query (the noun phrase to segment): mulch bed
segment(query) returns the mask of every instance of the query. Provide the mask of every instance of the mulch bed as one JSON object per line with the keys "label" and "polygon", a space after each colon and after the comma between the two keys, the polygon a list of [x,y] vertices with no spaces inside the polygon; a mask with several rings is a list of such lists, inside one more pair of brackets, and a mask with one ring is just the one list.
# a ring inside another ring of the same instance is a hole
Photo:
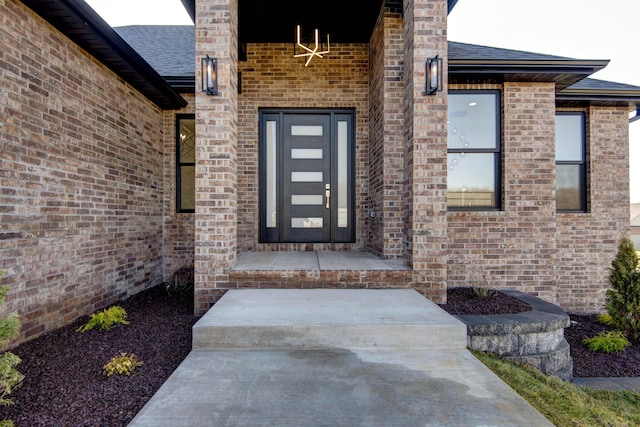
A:
{"label": "mulch bed", "polygon": [[529,311],[531,310],[531,306],[523,301],[500,292],[494,291],[488,298],[482,298],[476,294],[472,288],[468,287],[463,287],[459,288],[451,288],[447,290],[447,303],[439,306],[450,314],[457,315],[482,315],[505,314],[514,314]]}
{"label": "mulch bed", "polygon": [[[191,348],[191,327],[197,319],[193,314],[193,299],[191,295],[169,296],[163,287],[158,287],[137,295],[119,304],[127,311],[130,325],[116,327],[108,332],[92,331],[81,334],[74,331],[89,318],[82,318],[73,324],[26,343],[12,350],[23,359],[18,368],[26,377],[22,385],[10,395],[16,405],[0,408],[0,419],[10,418],[19,426],[126,426],[188,354]],[[610,355],[590,352],[580,344],[583,338],[590,337],[607,328],[597,323],[595,316],[572,316],[572,326],[564,331],[574,359],[574,375],[581,377],[602,376],[640,376],[640,345],[636,344],[622,353]],[[476,297],[470,289],[461,288],[448,290],[448,303],[442,306],[445,310],[462,314],[501,314],[526,311],[531,307],[523,307],[517,299],[498,293],[487,300]],[[135,353],[145,363],[130,377],[104,377],[101,369],[110,359],[122,352]]]}
{"label": "mulch bed", "polygon": [[[197,321],[193,314],[193,295],[169,296],[164,288],[160,286],[137,295],[118,304],[127,310],[129,325],[120,325],[107,332],[95,330],[78,334],[75,329],[87,322],[88,317],[84,317],[73,324],[21,345],[12,351],[23,360],[16,368],[25,375],[24,383],[9,396],[16,404],[0,408],[0,419],[12,419],[16,426],[125,426],[152,396],[191,350],[191,326]],[[123,352],[136,354],[143,363],[130,377],[122,376],[105,377],[102,373],[103,366],[113,357]]]}

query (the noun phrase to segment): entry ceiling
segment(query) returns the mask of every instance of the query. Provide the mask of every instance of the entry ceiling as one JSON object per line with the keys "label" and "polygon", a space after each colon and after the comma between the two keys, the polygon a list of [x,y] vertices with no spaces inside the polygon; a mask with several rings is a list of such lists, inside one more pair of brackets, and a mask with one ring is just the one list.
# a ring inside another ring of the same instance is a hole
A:
{"label": "entry ceiling", "polygon": [[322,0],[314,2],[295,0],[239,0],[239,9],[238,26],[240,43],[271,42],[293,42],[294,38],[296,25],[301,24],[303,32],[303,40],[306,34],[310,35],[315,28],[319,29],[322,37],[326,40],[326,34],[330,34],[331,43],[368,42],[382,5],[382,0]]}

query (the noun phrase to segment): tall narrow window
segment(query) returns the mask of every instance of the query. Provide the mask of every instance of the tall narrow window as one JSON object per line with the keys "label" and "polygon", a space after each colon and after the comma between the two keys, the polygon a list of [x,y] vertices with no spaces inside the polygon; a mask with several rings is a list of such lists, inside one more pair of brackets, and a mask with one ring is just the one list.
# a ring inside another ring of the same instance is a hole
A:
{"label": "tall narrow window", "polygon": [[586,157],[585,118],[583,113],[579,112],[556,113],[556,207],[558,211],[579,212],[586,212]]}
{"label": "tall narrow window", "polygon": [[176,204],[177,212],[195,212],[195,120],[194,115],[176,115]]}
{"label": "tall narrow window", "polygon": [[456,210],[483,210],[500,208],[501,168],[501,143],[500,100],[498,91],[451,91],[448,96],[448,195],[447,200],[448,208]]}

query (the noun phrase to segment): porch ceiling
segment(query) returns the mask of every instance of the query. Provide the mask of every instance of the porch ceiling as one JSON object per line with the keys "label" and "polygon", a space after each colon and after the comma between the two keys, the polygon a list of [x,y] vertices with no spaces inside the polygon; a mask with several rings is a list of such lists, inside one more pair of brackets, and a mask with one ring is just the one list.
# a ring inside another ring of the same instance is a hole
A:
{"label": "porch ceiling", "polygon": [[[383,1],[387,7],[402,10],[402,1],[398,0],[326,0],[314,3],[308,3],[297,0],[239,0],[239,43],[269,42],[291,42],[294,36],[295,26],[298,24],[311,31],[316,28],[320,29],[322,34],[330,34],[331,42],[342,43],[356,42],[367,43],[370,37],[381,8]],[[190,17],[195,22],[195,0],[181,0]],[[448,11],[451,12],[458,0],[448,0]]]}
{"label": "porch ceiling", "polygon": [[299,2],[301,0],[239,0],[239,8],[238,27],[240,43],[293,42],[296,25],[300,24],[304,32],[311,32],[314,28],[319,28],[322,38],[326,34],[330,34],[330,42],[347,43],[351,42],[368,43],[382,4],[382,0],[326,0],[314,3]]}

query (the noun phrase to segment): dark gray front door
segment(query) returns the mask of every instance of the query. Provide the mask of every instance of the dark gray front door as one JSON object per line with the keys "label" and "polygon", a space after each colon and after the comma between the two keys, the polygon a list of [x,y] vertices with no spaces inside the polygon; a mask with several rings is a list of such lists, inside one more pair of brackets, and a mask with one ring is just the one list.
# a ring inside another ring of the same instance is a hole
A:
{"label": "dark gray front door", "polygon": [[353,242],[353,113],[349,111],[318,111],[278,112],[262,111],[260,118],[260,151],[261,157],[260,188],[261,242]]}

